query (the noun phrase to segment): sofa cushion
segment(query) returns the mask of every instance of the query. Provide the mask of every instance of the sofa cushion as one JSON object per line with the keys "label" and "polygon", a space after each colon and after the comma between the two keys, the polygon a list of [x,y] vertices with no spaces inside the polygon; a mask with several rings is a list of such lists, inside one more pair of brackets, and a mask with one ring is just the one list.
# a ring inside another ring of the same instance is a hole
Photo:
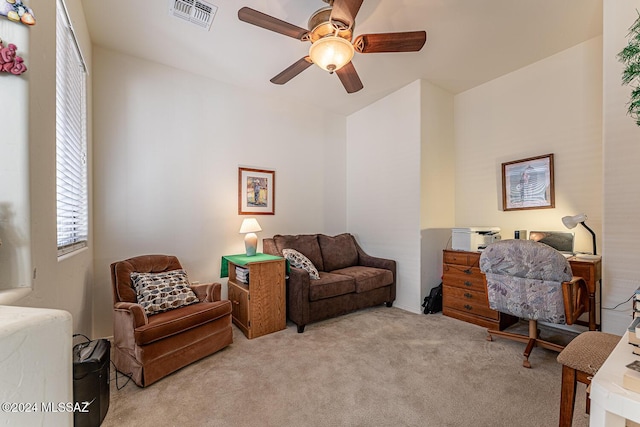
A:
{"label": "sofa cushion", "polygon": [[283,249],[287,248],[295,250],[305,255],[319,271],[326,271],[323,262],[322,254],[320,248],[317,235],[313,234],[314,235],[275,235],[273,239],[276,245],[278,252],[282,254]]}
{"label": "sofa cushion", "polygon": [[360,266],[354,266],[332,271],[332,273],[352,277],[355,281],[355,287],[356,293],[361,293],[393,284],[393,275],[390,270]]}
{"label": "sofa cushion", "polygon": [[324,271],[329,272],[343,268],[353,266],[358,264],[358,252],[352,235],[348,233],[344,233],[333,237],[324,235],[318,235],[318,240],[324,264]]}
{"label": "sofa cushion", "polygon": [[348,276],[332,273],[320,272],[320,278],[310,282],[309,291],[309,300],[314,301],[334,297],[355,292],[355,282],[353,278]]}
{"label": "sofa cushion", "polygon": [[190,288],[186,273],[182,269],[156,273],[149,273],[131,272],[131,280],[136,292],[138,305],[139,303],[148,315],[166,311],[199,302],[194,292]]}
{"label": "sofa cushion", "polygon": [[145,345],[155,341],[175,335],[231,314],[231,303],[228,299],[223,301],[207,302],[203,302],[156,314],[148,317],[148,324],[135,329],[134,334],[135,341],[137,345]]}
{"label": "sofa cushion", "polygon": [[305,256],[299,252],[293,249],[286,248],[282,250],[282,252],[284,257],[289,261],[290,265],[294,267],[303,269],[309,273],[311,279],[315,280],[319,279],[319,274],[316,268],[310,260]]}

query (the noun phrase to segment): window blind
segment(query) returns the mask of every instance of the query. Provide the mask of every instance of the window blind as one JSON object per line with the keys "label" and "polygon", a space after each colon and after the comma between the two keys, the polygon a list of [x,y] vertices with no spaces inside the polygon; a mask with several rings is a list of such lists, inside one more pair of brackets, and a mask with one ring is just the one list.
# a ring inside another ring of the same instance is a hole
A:
{"label": "window blind", "polygon": [[57,237],[58,257],[86,246],[88,233],[87,178],[86,99],[86,69],[64,5],[61,0],[57,0],[56,48],[56,176],[57,198]]}

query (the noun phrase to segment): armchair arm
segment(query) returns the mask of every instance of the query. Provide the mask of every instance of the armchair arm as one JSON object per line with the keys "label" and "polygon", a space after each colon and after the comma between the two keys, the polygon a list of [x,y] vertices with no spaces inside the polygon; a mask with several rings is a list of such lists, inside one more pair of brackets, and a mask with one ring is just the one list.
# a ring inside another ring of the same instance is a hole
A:
{"label": "armchair arm", "polygon": [[221,301],[221,283],[209,283],[207,284],[195,284],[189,285],[194,292],[200,301],[207,302]]}
{"label": "armchair arm", "polygon": [[376,257],[371,256],[364,253],[359,253],[359,264],[363,266],[385,269],[393,271],[395,280],[396,262],[392,260]]}
{"label": "armchair arm", "polygon": [[391,270],[393,277],[393,283],[391,289],[391,293],[392,301],[395,300],[396,292],[396,261],[372,256],[364,252],[364,251],[354,239],[358,253],[359,259],[359,265],[370,267]]}
{"label": "armchair arm", "polygon": [[134,354],[136,348],[135,331],[138,328],[148,324],[148,319],[141,305],[129,302],[118,302],[114,304],[114,335],[114,345],[132,355]]}
{"label": "armchair arm", "polygon": [[367,254],[364,251],[354,239],[358,253],[359,259],[359,265],[390,270],[393,272],[394,278],[395,282],[396,268],[396,262],[393,260],[376,257]]}
{"label": "armchair arm", "polygon": [[116,315],[122,312],[125,316],[129,316],[131,317],[133,329],[135,329],[141,326],[148,324],[148,318],[142,306],[136,303],[124,302],[118,302],[114,304],[114,311]]}
{"label": "armchair arm", "polygon": [[587,285],[583,278],[574,276],[571,281],[563,282],[562,285],[563,300],[566,317],[566,323],[570,325],[574,324],[580,315],[584,313],[589,305],[588,297],[589,297]]}
{"label": "armchair arm", "polygon": [[290,267],[289,277],[287,281],[287,316],[299,326],[303,326],[309,323],[309,295],[310,277],[308,272],[300,268]]}

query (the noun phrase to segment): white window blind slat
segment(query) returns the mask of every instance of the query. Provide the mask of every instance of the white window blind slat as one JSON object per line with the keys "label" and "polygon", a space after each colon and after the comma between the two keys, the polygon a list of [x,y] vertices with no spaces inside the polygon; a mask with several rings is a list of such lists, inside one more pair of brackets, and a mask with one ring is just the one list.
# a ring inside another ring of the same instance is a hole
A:
{"label": "white window blind slat", "polygon": [[57,223],[57,244],[59,256],[87,246],[88,226],[86,144],[86,69],[73,32],[63,2],[57,0],[56,75],[56,153]]}

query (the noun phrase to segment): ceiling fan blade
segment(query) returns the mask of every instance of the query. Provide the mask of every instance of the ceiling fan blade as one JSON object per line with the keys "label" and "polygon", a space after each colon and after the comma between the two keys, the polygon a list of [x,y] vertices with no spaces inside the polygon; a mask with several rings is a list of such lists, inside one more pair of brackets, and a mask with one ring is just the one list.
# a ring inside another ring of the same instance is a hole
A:
{"label": "ceiling fan blade", "polygon": [[336,20],[342,22],[351,27],[352,27],[355,21],[355,18],[364,0],[334,0],[332,7],[332,11],[330,17],[331,20]]}
{"label": "ceiling fan blade", "polygon": [[238,18],[242,21],[297,39],[301,40],[308,34],[308,30],[289,23],[258,11],[247,7],[243,7],[238,12]]}
{"label": "ceiling fan blade", "polygon": [[353,93],[358,91],[362,89],[363,85],[354,67],[352,62],[350,62],[344,66],[336,71],[336,75],[337,74],[344,87],[348,93]]}
{"label": "ceiling fan blade", "polygon": [[357,37],[353,44],[356,51],[360,53],[373,53],[396,52],[415,52],[421,50],[425,43],[427,36],[425,31],[414,31],[412,32],[386,33],[372,34],[364,34]]}
{"label": "ceiling fan blade", "polygon": [[272,83],[281,85],[286,83],[292,79],[313,64],[311,60],[308,56],[302,58],[290,66],[274,77],[270,80]]}

